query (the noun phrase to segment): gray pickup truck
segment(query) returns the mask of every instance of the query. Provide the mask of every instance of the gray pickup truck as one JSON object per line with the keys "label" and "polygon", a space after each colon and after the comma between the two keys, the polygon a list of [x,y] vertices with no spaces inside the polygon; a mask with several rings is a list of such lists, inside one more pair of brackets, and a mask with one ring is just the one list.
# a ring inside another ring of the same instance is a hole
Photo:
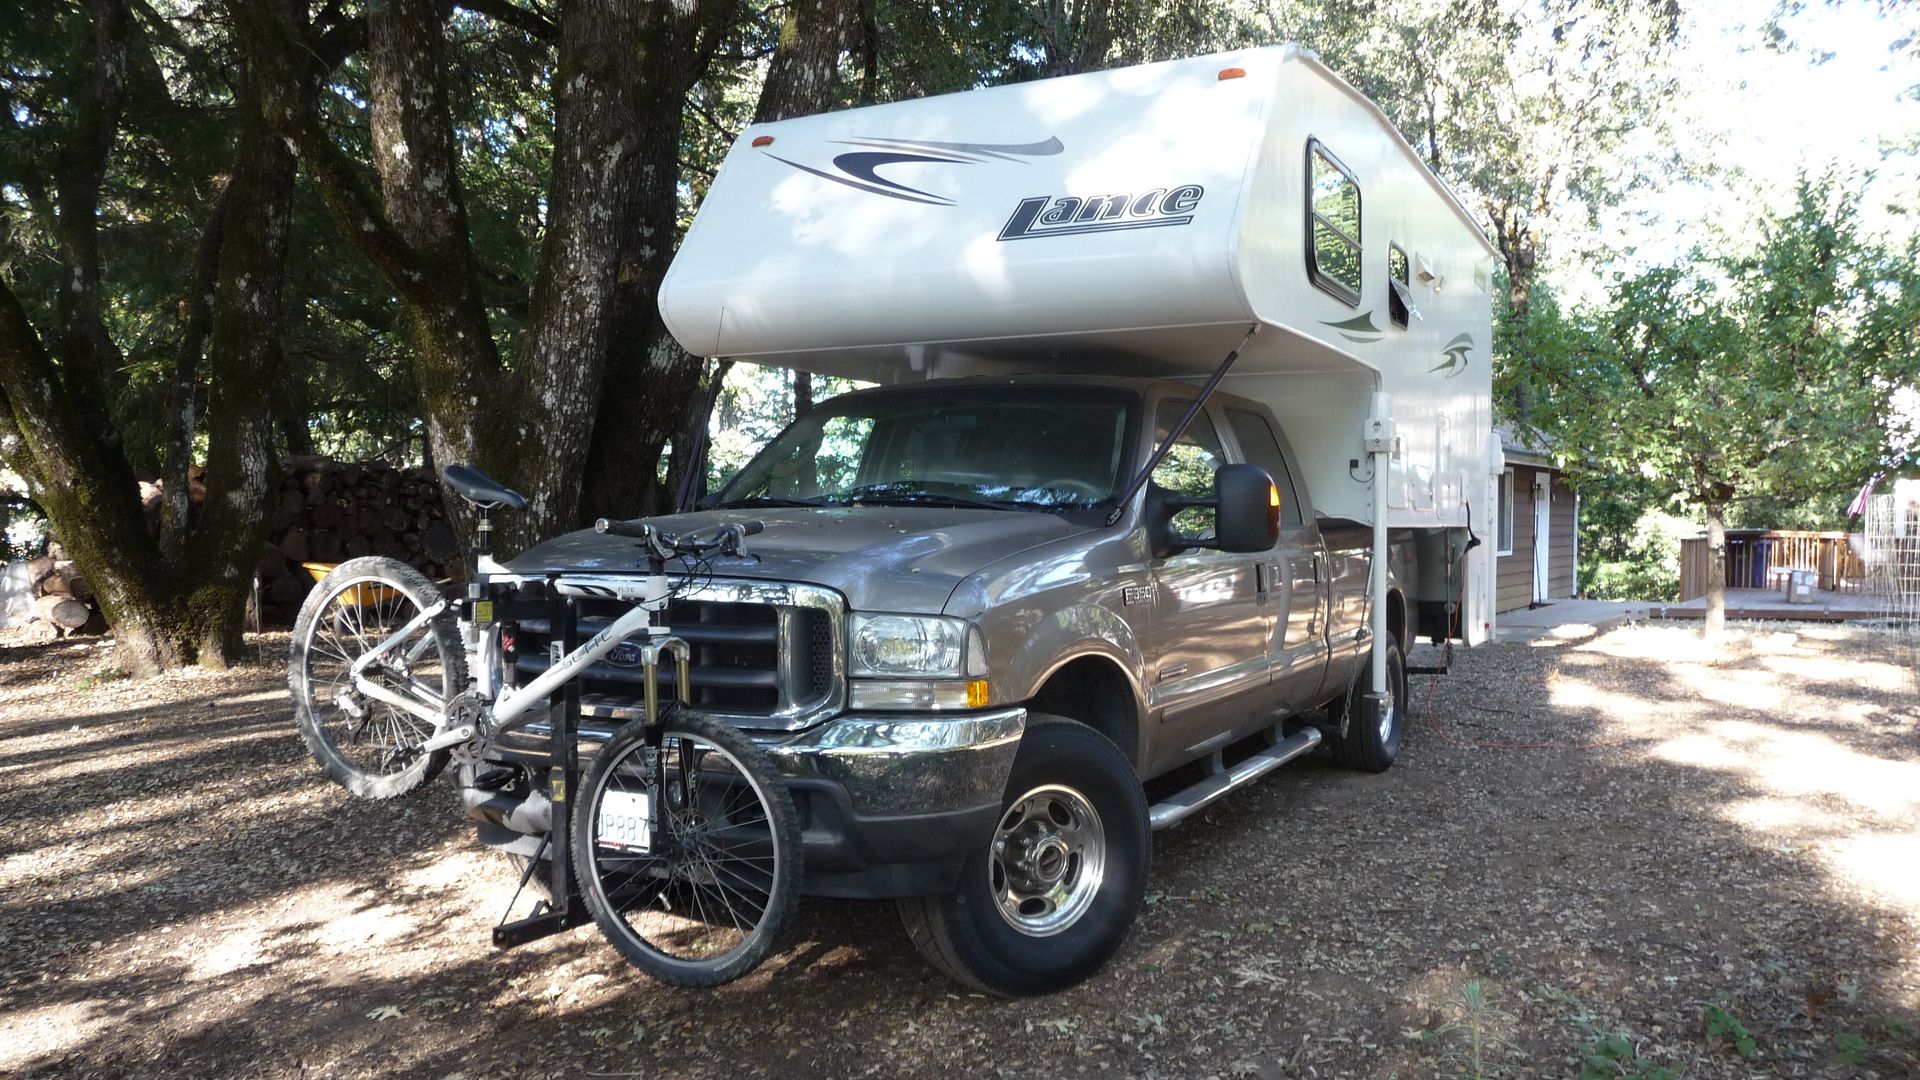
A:
{"label": "gray pickup truck", "polygon": [[[1285,436],[1264,406],[1220,392],[1209,397],[1134,496],[1129,483],[1200,395],[1188,384],[1142,379],[1028,376],[942,380],[844,394],[804,414],[696,511],[657,520],[676,533],[752,518],[766,523],[749,559],[730,561],[680,592],[669,622],[693,647],[692,704],[740,725],[774,757],[802,814],[806,893],[896,900],[914,945],[937,967],[969,985],[1002,995],[1046,992],[1087,976],[1113,954],[1143,899],[1151,833],[1316,746],[1347,767],[1377,772],[1390,767],[1400,746],[1413,560],[1409,544],[1390,545],[1388,701],[1363,709],[1369,626],[1370,529],[1357,522],[1316,517]],[[546,745],[532,732],[502,741],[492,754],[518,780],[461,789],[485,841],[531,855],[549,813],[541,779]],[[581,677],[583,751],[638,713],[639,668],[617,651]],[[636,572],[631,544],[585,530],[539,545],[508,564],[515,572]],[[509,670],[522,681],[545,669],[547,627],[526,622],[508,630]],[[582,612],[588,625],[617,615],[606,600]]]}

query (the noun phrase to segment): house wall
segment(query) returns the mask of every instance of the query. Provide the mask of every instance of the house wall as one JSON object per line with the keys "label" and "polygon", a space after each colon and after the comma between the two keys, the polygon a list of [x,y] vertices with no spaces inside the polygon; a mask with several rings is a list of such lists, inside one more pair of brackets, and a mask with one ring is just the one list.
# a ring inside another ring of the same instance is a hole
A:
{"label": "house wall", "polygon": [[[1514,521],[1512,554],[1498,557],[1496,577],[1496,612],[1526,608],[1533,600],[1533,549],[1535,533],[1535,512],[1534,485],[1537,473],[1553,471],[1516,463],[1514,470]],[[1548,597],[1570,598],[1575,592],[1575,504],[1573,491],[1557,473],[1552,478],[1552,504],[1550,513]]]}

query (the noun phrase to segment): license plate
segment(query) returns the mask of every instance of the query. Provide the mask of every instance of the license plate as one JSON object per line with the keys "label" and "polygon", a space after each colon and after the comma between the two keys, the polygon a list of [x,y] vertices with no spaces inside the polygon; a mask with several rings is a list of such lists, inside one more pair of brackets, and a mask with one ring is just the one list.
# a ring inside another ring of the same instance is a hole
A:
{"label": "license plate", "polygon": [[596,842],[603,846],[636,851],[649,851],[651,847],[650,797],[647,793],[608,792],[602,800],[597,817]]}

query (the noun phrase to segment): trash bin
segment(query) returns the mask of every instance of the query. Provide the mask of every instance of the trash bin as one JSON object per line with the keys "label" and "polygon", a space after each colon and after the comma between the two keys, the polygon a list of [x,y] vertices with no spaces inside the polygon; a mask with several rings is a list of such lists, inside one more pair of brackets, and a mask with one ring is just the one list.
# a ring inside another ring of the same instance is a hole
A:
{"label": "trash bin", "polygon": [[1750,558],[1748,572],[1748,580],[1744,583],[1746,587],[1758,589],[1768,588],[1768,573],[1771,549],[1774,545],[1774,540],[1763,538],[1755,538],[1748,543]]}

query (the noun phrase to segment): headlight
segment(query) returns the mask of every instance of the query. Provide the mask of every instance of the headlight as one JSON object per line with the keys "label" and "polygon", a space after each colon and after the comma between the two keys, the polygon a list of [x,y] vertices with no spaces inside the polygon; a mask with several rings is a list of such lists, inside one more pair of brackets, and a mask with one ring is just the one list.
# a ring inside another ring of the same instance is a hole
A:
{"label": "headlight", "polygon": [[890,677],[903,676],[960,678],[970,674],[985,674],[984,670],[970,671],[970,667],[984,664],[984,647],[977,630],[963,620],[939,616],[876,614],[856,614],[849,616],[850,674],[856,677]]}

